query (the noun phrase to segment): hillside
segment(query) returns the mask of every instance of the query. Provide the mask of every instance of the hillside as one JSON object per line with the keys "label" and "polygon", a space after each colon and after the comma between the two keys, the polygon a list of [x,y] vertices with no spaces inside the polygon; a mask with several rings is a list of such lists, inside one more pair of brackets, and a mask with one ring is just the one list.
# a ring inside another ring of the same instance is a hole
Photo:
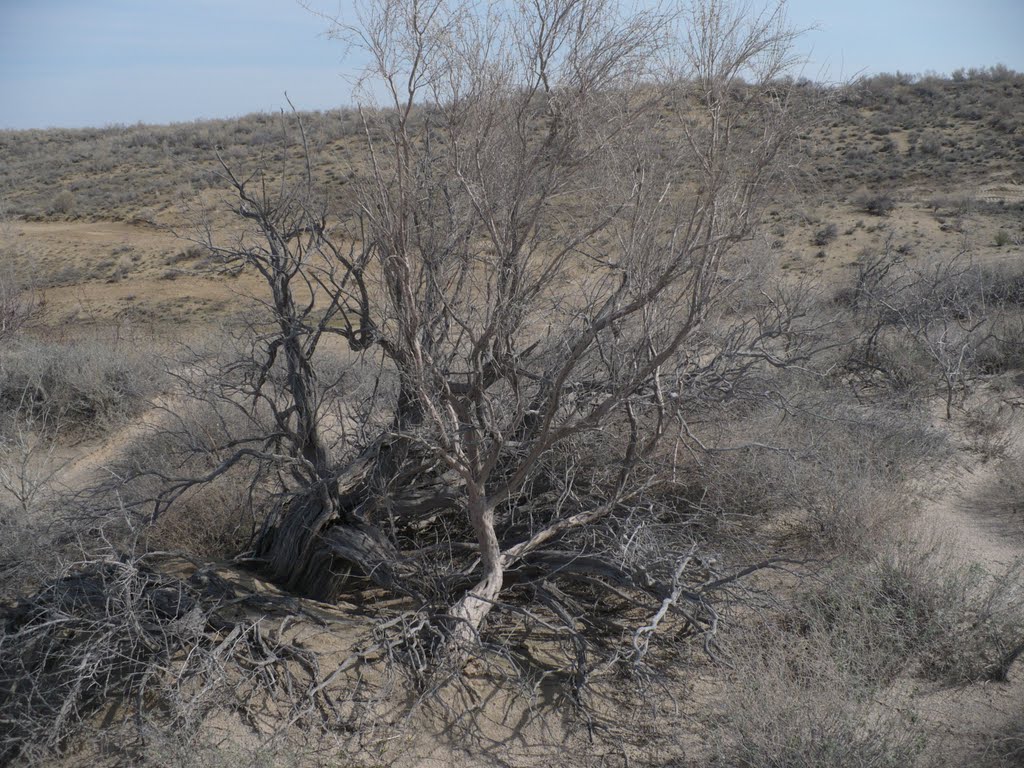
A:
{"label": "hillside", "polygon": [[[175,124],[0,133],[0,763],[24,765],[511,767],[800,768],[1015,768],[1024,753],[1024,75],[1000,67],[936,76],[881,75],[837,88],[789,82],[787,111],[803,121],[773,167],[748,149],[774,150],[771,129],[754,130],[779,81],[727,90],[708,108],[614,91],[624,118],[581,96],[578,109],[596,125],[574,125],[513,87],[458,114],[475,155],[461,184],[449,184],[449,152],[423,115],[372,114],[369,137],[401,173],[374,180],[358,113],[345,110]],[[671,116],[725,156],[720,165],[662,167],[662,157],[694,157]],[[721,110],[738,116],[720,145],[699,130]],[[307,188],[295,132],[299,117],[314,161]],[[631,131],[651,130],[652,144],[617,144],[620,117]],[[768,183],[764,211],[737,193]],[[373,222],[351,229],[357,194]],[[610,160],[591,146],[622,150]]]}
{"label": "hillside", "polygon": [[[841,88],[824,90],[809,84],[795,95],[819,106],[801,138],[788,186],[778,189],[764,236],[779,253],[781,268],[816,274],[851,267],[864,249],[879,249],[890,236],[893,246],[914,255],[962,247],[966,239],[980,258],[1004,258],[1020,251],[1024,198],[1024,76],[996,68],[950,79],[882,75]],[[200,250],[178,238],[196,237],[195,209],[222,196],[224,185],[217,153],[233,168],[281,167],[283,131],[290,129],[280,116],[262,114],[227,120],[170,125],[0,133],[0,199],[17,239],[5,238],[6,260],[20,278],[48,291],[56,322],[72,313],[104,324],[127,318],[149,323],[161,317],[174,322],[225,312],[234,292],[195,275],[204,271]],[[349,111],[301,114],[316,157],[315,173],[342,214],[348,204],[348,187],[366,172],[360,157],[363,138],[357,114]],[[76,286],[90,286],[84,295]]]}
{"label": "hillside", "polygon": [[[830,203],[850,202],[859,189],[892,194],[900,201],[926,202],[955,188],[981,202],[1019,202],[1024,174],[1024,75],[996,68],[947,79],[930,76],[880,75],[845,86],[824,90],[809,83],[800,96],[816,103],[826,101],[832,105],[802,136],[808,157],[795,186],[800,195],[816,192]],[[278,115],[256,114],[233,119],[158,126],[117,126],[99,129],[0,132],[0,189],[8,215],[31,220],[95,219],[165,223],[181,199],[220,186],[217,152],[229,163],[272,164],[281,159],[282,120]],[[339,189],[362,168],[352,165],[361,148],[362,129],[356,112],[341,110],[324,113],[300,113],[317,154],[317,171],[324,183]]]}

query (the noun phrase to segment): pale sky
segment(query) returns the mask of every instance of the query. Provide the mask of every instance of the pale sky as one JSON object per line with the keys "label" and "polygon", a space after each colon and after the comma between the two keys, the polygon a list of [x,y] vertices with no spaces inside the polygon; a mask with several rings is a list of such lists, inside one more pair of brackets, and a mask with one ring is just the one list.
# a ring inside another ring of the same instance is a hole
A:
{"label": "pale sky", "polygon": [[[341,44],[326,37],[327,23],[291,0],[0,0],[0,128],[82,127],[143,122],[158,123],[230,116],[286,108],[285,91],[298,109],[328,109],[351,103],[351,88],[344,76],[353,69]],[[802,39],[801,50],[811,58],[803,73],[810,78],[834,81],[876,72],[947,73],[960,67],[983,67],[999,63],[1024,72],[1024,0],[790,0],[788,17],[795,26],[819,25]],[[311,0],[315,8],[344,18],[351,13],[350,0]]]}

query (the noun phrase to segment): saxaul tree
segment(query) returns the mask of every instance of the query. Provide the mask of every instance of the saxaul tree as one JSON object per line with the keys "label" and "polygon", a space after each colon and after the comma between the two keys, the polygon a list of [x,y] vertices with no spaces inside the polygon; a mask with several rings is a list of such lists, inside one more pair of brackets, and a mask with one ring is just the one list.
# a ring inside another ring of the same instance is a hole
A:
{"label": "saxaul tree", "polygon": [[[683,414],[697,382],[722,382],[728,356],[707,329],[736,282],[725,278],[731,254],[750,234],[795,132],[785,79],[795,38],[780,5],[761,11],[716,0],[703,0],[684,10],[628,12],[614,0],[543,0],[503,3],[382,0],[359,7],[358,23],[336,29],[368,62],[361,84],[362,167],[334,218],[307,147],[303,183],[272,185],[261,172],[246,177],[225,164],[225,175],[249,232],[230,243],[212,233],[208,244],[227,263],[241,263],[263,276],[272,326],[262,326],[248,372],[235,393],[272,413],[271,430],[242,442],[206,480],[244,459],[274,463],[287,492],[263,525],[254,553],[273,577],[293,591],[329,601],[357,577],[414,598],[447,647],[472,644],[495,606],[514,600],[530,604],[574,636],[595,599],[650,599],[653,618],[633,632],[632,652],[641,656],[666,613],[677,611],[694,631],[712,630],[718,618],[700,588],[718,583],[712,567],[695,545],[680,547],[660,570],[597,547],[611,519],[640,512],[664,436],[688,432]],[[317,362],[329,337],[339,338],[380,373],[368,422],[380,427],[340,460],[326,446]],[[747,338],[742,366],[784,331],[777,329]],[[165,503],[195,481],[170,479]]]}
{"label": "saxaul tree", "polygon": [[995,330],[996,319],[1006,305],[1015,301],[1006,288],[990,282],[992,278],[977,267],[965,251],[927,266],[911,266],[893,249],[891,236],[879,254],[862,259],[856,285],[849,295],[851,307],[864,325],[863,339],[858,352],[850,361],[852,370],[868,382],[880,378],[891,386],[906,387],[905,361],[887,352],[885,344],[897,343],[912,351],[938,381],[944,402],[946,419],[952,419],[954,405],[966,399],[979,372],[978,359],[985,348],[999,338]]}

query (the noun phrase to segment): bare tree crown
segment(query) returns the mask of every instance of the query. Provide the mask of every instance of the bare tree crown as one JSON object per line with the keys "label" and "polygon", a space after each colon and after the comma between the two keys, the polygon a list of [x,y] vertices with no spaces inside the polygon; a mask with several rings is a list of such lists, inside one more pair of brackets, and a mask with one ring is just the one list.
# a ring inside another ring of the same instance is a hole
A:
{"label": "bare tree crown", "polygon": [[[693,344],[731,286],[722,276],[732,249],[749,235],[794,129],[785,83],[795,34],[786,24],[781,4],[763,11],[712,0],[680,10],[629,11],[613,0],[543,0],[503,3],[385,0],[359,6],[358,23],[336,28],[369,62],[359,84],[366,170],[352,187],[351,208],[336,222],[313,182],[311,154],[305,151],[305,184],[271,191],[260,173],[246,179],[225,168],[241,217],[254,224],[256,237],[214,248],[227,259],[248,264],[265,277],[274,324],[246,391],[273,411],[277,429],[262,447],[249,445],[235,456],[274,461],[283,443],[304,501],[282,509],[267,523],[261,551],[275,573],[294,588],[326,597],[339,587],[337,562],[354,563],[373,579],[393,587],[410,584],[398,553],[424,545],[414,532],[440,525],[454,532],[467,524],[477,558],[448,588],[449,613],[461,642],[470,638],[502,594],[508,568],[562,560],[550,547],[628,504],[638,491],[637,470],[680,416],[681,393],[703,363]],[[328,456],[319,422],[315,354],[325,334],[338,334],[397,378],[388,427],[351,463],[339,469]],[[583,491],[571,467],[548,479],[552,458],[567,442],[603,439],[621,434],[615,457]],[[282,360],[287,372],[283,392],[267,389],[267,373]],[[524,513],[522,495],[544,486],[550,496]],[[668,594],[681,595],[682,571]],[[704,566],[690,555],[681,570]],[[605,562],[597,571],[623,574]]]}

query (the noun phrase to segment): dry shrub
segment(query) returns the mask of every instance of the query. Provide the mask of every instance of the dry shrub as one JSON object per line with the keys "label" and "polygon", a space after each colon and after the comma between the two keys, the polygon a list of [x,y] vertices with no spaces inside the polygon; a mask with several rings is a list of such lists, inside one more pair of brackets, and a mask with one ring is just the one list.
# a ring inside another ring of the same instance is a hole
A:
{"label": "dry shrub", "polygon": [[979,347],[976,353],[975,365],[982,374],[996,374],[1024,369],[1024,321],[1019,317],[1001,317],[992,324],[991,334]]}
{"label": "dry shrub", "polygon": [[[1024,565],[1019,564],[997,578],[988,578],[977,568],[958,566],[942,548],[905,544],[889,546],[868,559],[841,558],[810,582],[811,588],[795,597],[793,604],[729,638],[734,671],[723,694],[711,729],[712,766],[911,766],[924,749],[924,733],[916,729],[913,714],[883,704],[887,687],[907,673],[952,684],[1005,678],[1006,661],[1021,650],[1024,621]],[[1012,734],[1001,742],[1009,755],[1014,743]]]}
{"label": "dry shrub", "polygon": [[[127,458],[115,467],[115,476],[125,479],[105,489],[106,505],[117,510],[122,503],[149,516],[158,505],[159,513],[145,534],[146,546],[152,550],[182,551],[205,560],[227,560],[247,550],[259,525],[279,499],[288,482],[279,475],[280,464],[271,459],[244,457],[221,475],[215,471],[242,447],[273,456],[278,449],[273,437],[278,429],[266,400],[253,401],[245,394],[252,379],[264,373],[246,354],[247,338],[205,338],[184,353],[185,359],[178,365],[191,373],[180,379],[182,392],[154,418],[154,424],[136,439]],[[343,354],[328,357],[318,376],[319,427],[329,450],[341,460],[351,450],[357,434],[370,417],[364,401],[380,394],[391,382],[377,382],[361,362]],[[265,373],[275,385],[283,386],[282,361]],[[167,506],[168,490],[178,482],[187,488]]]}
{"label": "dry shrub", "polygon": [[197,487],[180,499],[153,522],[145,536],[146,546],[151,550],[174,551],[187,551],[189,555],[207,561],[231,559],[248,548],[256,531],[257,522],[262,516],[259,508],[260,500],[255,498],[252,480],[244,467],[224,475],[214,481]]}
{"label": "dry shrub", "polygon": [[341,739],[331,738],[332,734],[289,734],[269,741],[265,738],[230,741],[214,735],[200,734],[198,738],[182,739],[173,733],[164,732],[151,735],[149,746],[145,754],[140,756],[140,764],[157,768],[362,768],[363,762],[352,762],[345,759],[346,746]]}
{"label": "dry shrub", "polygon": [[[926,746],[913,714],[884,704],[886,688],[907,672],[952,684],[1004,678],[1006,660],[1024,641],[1024,581],[1020,564],[998,578],[986,579],[979,569],[955,566],[941,549],[904,545],[891,547],[864,563],[844,558],[818,576],[812,587],[784,611],[731,637],[733,672],[721,699],[711,732],[712,766],[911,766]],[[1016,746],[1011,733],[1000,742],[1008,755]]]}
{"label": "dry shrub", "polygon": [[864,563],[845,562],[822,576],[817,587],[804,596],[800,622],[826,632],[850,647],[859,645],[864,677],[886,684],[906,669],[928,679],[957,683],[1005,679],[1024,639],[1024,560],[994,577],[987,577],[980,567],[960,565],[945,548],[904,543],[891,545]]}
{"label": "dry shrub", "polygon": [[1017,269],[976,266],[961,256],[924,266],[909,267],[888,241],[881,256],[865,251],[859,259],[859,271],[854,285],[841,290],[835,301],[851,310],[850,320],[860,327],[860,341],[850,346],[843,367],[867,395],[902,398],[908,405],[937,386],[946,396],[948,405],[963,401],[982,375],[1017,369],[1022,359],[1020,306],[1024,295],[1024,275]]}
{"label": "dry shrub", "polygon": [[[250,592],[212,570],[198,568],[187,579],[162,572],[153,560],[109,550],[63,565],[39,591],[0,611],[0,724],[0,763],[51,764],[64,754],[110,756],[110,764],[197,764],[210,714],[234,712],[246,723],[268,722],[287,736],[290,725],[301,723],[317,734],[334,727],[344,732],[362,712],[352,702],[366,695],[358,682],[342,675],[363,658],[358,652],[322,671],[318,655],[305,646],[311,635],[328,634],[326,619],[312,613],[318,628],[303,620],[304,610],[295,601],[278,596]],[[203,760],[211,765],[246,765],[239,753],[239,760]],[[266,765],[289,764],[268,751]]]}
{"label": "dry shrub", "polygon": [[101,430],[138,413],[161,388],[163,377],[151,351],[135,345],[90,340],[65,343],[22,342],[0,356],[0,411],[6,414],[17,411],[32,418],[40,426],[79,433]]}
{"label": "dry shrub", "polygon": [[825,766],[857,766],[861,768],[905,768],[914,764],[925,742],[908,714],[881,707],[874,700],[874,686],[860,677],[856,657],[860,649],[848,649],[836,644],[835,639],[817,631],[798,635],[758,626],[756,639],[734,658],[734,671],[718,703],[709,741],[710,753],[706,765],[751,768],[821,768]]}
{"label": "dry shrub", "polygon": [[870,215],[883,217],[888,215],[895,209],[895,203],[891,195],[886,192],[877,192],[863,191],[854,197],[853,201],[854,205]]}
{"label": "dry shrub", "polygon": [[1024,764],[1024,708],[1022,711],[1008,723],[991,735],[983,753],[979,758],[977,765],[981,768],[1018,768]]}
{"label": "dry shrub", "polygon": [[[213,402],[187,400],[182,404],[175,403],[160,411],[151,427],[138,435],[127,454],[113,465],[110,480],[91,492],[82,516],[104,516],[103,510],[111,511],[110,519],[120,518],[125,507],[135,512],[135,519],[144,522],[144,546],[151,551],[174,551],[207,561],[230,559],[246,549],[269,501],[267,469],[256,460],[243,460],[207,482],[189,482],[211,474],[255,431],[253,425],[260,417],[227,401]],[[168,507],[166,494],[181,481],[183,492]]]}
{"label": "dry shrub", "polygon": [[854,375],[856,380],[864,389],[865,396],[875,394],[877,399],[886,400],[904,406],[919,402],[929,393],[934,392],[934,380],[935,364],[918,341],[899,331],[890,329],[881,334],[870,350],[854,347],[845,365]]}
{"label": "dry shrub", "polygon": [[708,525],[715,524],[714,535],[749,537],[752,524],[786,516],[790,530],[818,551],[850,554],[872,549],[877,538],[903,523],[911,511],[899,485],[916,469],[947,454],[950,449],[943,435],[929,427],[918,413],[846,402],[838,395],[829,394],[781,418],[748,418],[733,428],[749,447],[713,453],[704,459],[690,485],[685,502]]}
{"label": "dry shrub", "polygon": [[0,344],[8,342],[16,337],[29,322],[38,307],[38,298],[33,290],[23,285],[15,276],[13,270],[5,269],[0,275]]}
{"label": "dry shrub", "polygon": [[44,522],[31,518],[18,508],[0,504],[0,603],[11,600],[40,583],[51,571],[55,558],[59,557],[60,541],[55,531]]}
{"label": "dry shrub", "polygon": [[75,207],[75,198],[72,192],[67,189],[63,189],[54,196],[49,206],[48,213],[66,215],[72,213]]}
{"label": "dry shrub", "polygon": [[1024,456],[1011,452],[1002,459],[992,474],[991,478],[969,497],[963,500],[962,507],[964,512],[990,522],[995,530],[1001,535],[1024,540]]}
{"label": "dry shrub", "polygon": [[0,424],[0,603],[34,588],[49,576],[69,544],[73,542],[80,531],[57,521],[68,508],[68,496],[58,484],[59,473],[69,462],[60,452],[61,447],[56,436],[39,435],[30,431],[31,426],[16,418],[13,424]]}
{"label": "dry shrub", "polygon": [[60,556],[64,543],[74,538],[73,532],[53,523],[65,507],[65,496],[55,481],[68,462],[61,453],[57,436],[40,435],[32,431],[31,419],[27,421],[18,414],[6,422],[0,421],[0,602],[35,586],[45,579]]}
{"label": "dry shrub", "polygon": [[1010,427],[1017,428],[1017,420],[1011,405],[1002,400],[994,399],[973,406],[966,411],[962,420],[966,439],[970,449],[981,456],[982,461],[1005,460],[1009,455],[1011,440]]}
{"label": "dry shrub", "polygon": [[688,513],[706,534],[721,541],[744,535],[747,530],[793,507],[797,488],[797,462],[786,450],[764,449],[754,446],[703,457],[702,463],[694,467],[675,491],[676,502]]}

